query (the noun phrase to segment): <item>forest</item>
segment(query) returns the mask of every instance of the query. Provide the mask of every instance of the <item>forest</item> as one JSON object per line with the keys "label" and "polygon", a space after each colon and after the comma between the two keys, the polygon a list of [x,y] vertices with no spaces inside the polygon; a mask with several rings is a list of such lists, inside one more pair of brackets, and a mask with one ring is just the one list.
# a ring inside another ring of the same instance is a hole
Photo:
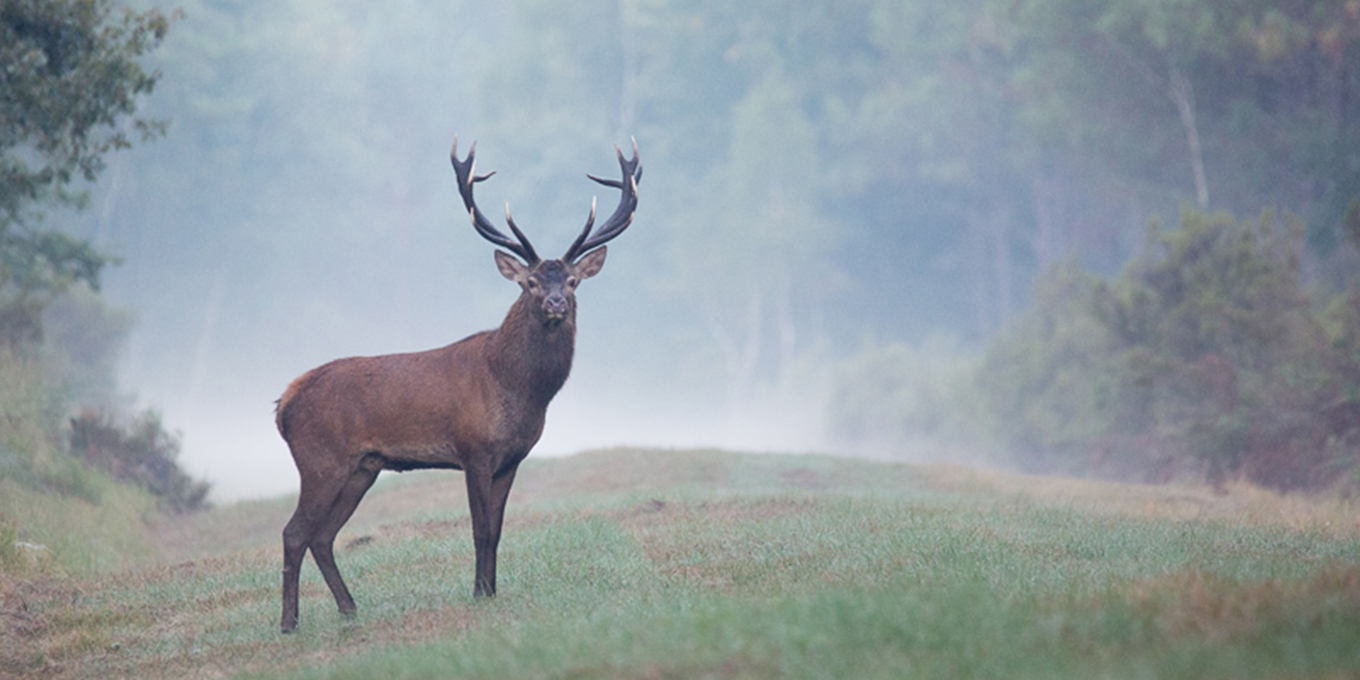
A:
{"label": "forest", "polygon": [[[421,2],[396,5],[318,0],[134,2],[131,15],[109,2],[4,0],[5,22],[36,6],[99,6],[112,24],[155,15],[135,60],[155,84],[134,90],[123,114],[94,126],[118,137],[99,167],[79,168],[57,194],[15,184],[9,171],[47,152],[5,108],[0,316],[6,341],[1,475],[41,467],[36,479],[76,479],[30,451],[67,449],[81,435],[150,440],[226,499],[287,491],[297,483],[270,409],[291,378],[331,358],[434,348],[498,323],[514,297],[461,211],[446,155],[454,138],[478,142],[478,165],[499,174],[478,188],[481,205],[513,204],[516,220],[545,250],[565,249],[599,189],[583,175],[611,173],[613,149],[636,139],[646,171],[635,225],[612,246],[608,268],[582,290],[578,360],[537,451],[550,455],[621,444],[838,452],[917,460],[960,460],[1142,481],[1247,479],[1275,489],[1353,489],[1360,437],[1360,0],[869,0]],[[61,270],[32,295],[32,261],[66,254],[97,268]],[[1,49],[7,79],[36,62],[33,51]],[[204,498],[193,480],[174,478],[180,499]],[[23,213],[13,196],[33,199],[44,215]]]}

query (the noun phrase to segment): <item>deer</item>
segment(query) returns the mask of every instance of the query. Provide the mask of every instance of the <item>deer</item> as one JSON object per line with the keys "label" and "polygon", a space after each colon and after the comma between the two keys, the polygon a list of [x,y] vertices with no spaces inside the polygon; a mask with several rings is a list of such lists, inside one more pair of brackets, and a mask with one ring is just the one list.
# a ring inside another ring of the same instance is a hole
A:
{"label": "deer", "polygon": [[290,383],[276,404],[275,422],[291,453],[301,478],[297,507],[283,531],[282,632],[291,633],[298,624],[299,575],[306,552],[310,551],[343,616],[353,618],[357,608],[338,570],[333,549],[334,540],[382,470],[460,469],[465,477],[475,555],[474,600],[489,598],[496,593],[496,556],[507,498],[518,468],[542,435],[547,407],[569,377],[575,345],[577,285],[600,272],[607,254],[606,245],[632,224],[642,172],[635,139],[630,160],[615,146],[622,176],[619,181],[587,175],[591,180],[621,191],[620,204],[597,231],[594,199],[584,227],[560,259],[542,259],[506,210],[506,220],[514,241],[493,225],[475,204],[473,187],[496,173],[475,174],[476,142],[460,161],[456,135],[450,155],[460,194],[476,233],[497,247],[493,257],[500,273],[521,289],[499,327],[480,332],[443,347],[421,352],[342,358],[308,371]]}

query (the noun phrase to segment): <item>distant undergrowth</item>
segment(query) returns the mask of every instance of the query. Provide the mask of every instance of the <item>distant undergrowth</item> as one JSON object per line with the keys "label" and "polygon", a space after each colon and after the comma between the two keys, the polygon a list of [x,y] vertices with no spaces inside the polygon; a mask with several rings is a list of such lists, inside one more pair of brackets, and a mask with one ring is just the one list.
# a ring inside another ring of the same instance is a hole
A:
{"label": "distant undergrowth", "polygon": [[41,568],[65,569],[79,573],[100,567],[125,565],[148,555],[148,545],[143,536],[145,515],[158,507],[174,513],[204,508],[209,484],[189,478],[177,465],[178,438],[165,431],[158,416],[150,410],[130,419],[121,415],[128,400],[118,393],[113,376],[118,350],[130,325],[125,314],[112,310],[89,288],[74,287],[48,305],[41,333],[24,335],[18,340],[0,343],[0,569],[7,573],[29,572]]}
{"label": "distant undergrowth", "polygon": [[[1304,231],[1296,222],[1269,214],[1239,222],[1226,215],[1185,210],[1176,229],[1151,225],[1144,251],[1111,280],[1095,276],[1071,262],[1053,266],[1037,278],[1032,306],[986,345],[979,361],[962,358],[966,354],[886,348],[862,356],[844,375],[832,420],[836,435],[852,441],[884,441],[901,448],[921,440],[962,440],[1005,452],[1008,461],[1029,469],[1152,481],[1195,478],[1217,484],[1240,477],[1277,490],[1341,488],[1346,494],[1360,491],[1360,272],[1339,273],[1327,286],[1306,286],[1301,257]],[[1360,204],[1353,204],[1345,226],[1351,250],[1337,256],[1353,261],[1360,250]]]}
{"label": "distant undergrowth", "polygon": [[71,419],[70,447],[72,454],[89,465],[122,481],[132,483],[148,491],[159,500],[164,509],[175,512],[191,512],[206,508],[210,485],[207,481],[194,480],[176,464],[180,446],[178,438],[166,432],[157,413],[147,410],[125,425],[115,416],[103,411],[87,409]]}

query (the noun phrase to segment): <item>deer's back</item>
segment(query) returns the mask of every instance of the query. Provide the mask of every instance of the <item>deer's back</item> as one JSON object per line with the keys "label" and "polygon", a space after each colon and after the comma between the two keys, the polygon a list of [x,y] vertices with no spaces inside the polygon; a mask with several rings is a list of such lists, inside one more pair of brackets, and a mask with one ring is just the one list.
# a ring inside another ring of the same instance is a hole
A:
{"label": "deer's back", "polygon": [[381,454],[389,468],[462,467],[461,450],[483,446],[494,437],[499,407],[485,362],[478,356],[485,332],[446,347],[424,352],[338,359],[310,371],[293,381],[279,400],[276,419],[279,430],[300,466],[356,459],[371,453]]}

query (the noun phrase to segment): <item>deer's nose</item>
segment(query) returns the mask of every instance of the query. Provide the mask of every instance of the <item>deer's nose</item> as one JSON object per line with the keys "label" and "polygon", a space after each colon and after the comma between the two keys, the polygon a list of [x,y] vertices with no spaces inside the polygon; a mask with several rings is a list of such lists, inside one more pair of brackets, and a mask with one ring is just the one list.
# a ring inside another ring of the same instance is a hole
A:
{"label": "deer's nose", "polygon": [[544,310],[552,314],[565,314],[568,310],[568,303],[566,297],[559,293],[553,293],[545,297],[543,304]]}

